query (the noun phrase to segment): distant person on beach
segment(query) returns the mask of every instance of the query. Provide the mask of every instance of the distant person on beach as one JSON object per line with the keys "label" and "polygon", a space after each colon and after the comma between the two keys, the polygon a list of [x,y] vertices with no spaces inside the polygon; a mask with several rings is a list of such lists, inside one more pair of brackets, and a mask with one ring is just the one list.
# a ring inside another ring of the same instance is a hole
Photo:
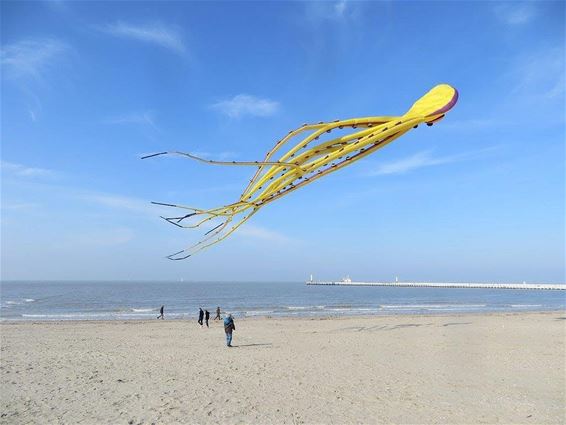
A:
{"label": "distant person on beach", "polygon": [[198,322],[201,326],[202,328],[203,324],[203,319],[204,313],[202,309],[203,308],[199,308],[199,315]]}
{"label": "distant person on beach", "polygon": [[231,343],[232,341],[232,334],[235,329],[235,324],[233,318],[231,314],[227,314],[229,315],[224,319],[224,328],[226,335],[226,339],[227,345],[228,347],[232,347]]}
{"label": "distant person on beach", "polygon": [[205,323],[208,329],[209,325],[209,322],[208,324],[209,320],[210,314],[208,310],[205,310]]}
{"label": "distant person on beach", "polygon": [[221,315],[221,311],[219,305],[216,310],[216,315],[214,319],[215,320],[221,320],[220,313]]}
{"label": "distant person on beach", "polygon": [[157,318],[157,319],[161,319],[164,320],[164,306],[162,305],[160,309],[160,314]]}

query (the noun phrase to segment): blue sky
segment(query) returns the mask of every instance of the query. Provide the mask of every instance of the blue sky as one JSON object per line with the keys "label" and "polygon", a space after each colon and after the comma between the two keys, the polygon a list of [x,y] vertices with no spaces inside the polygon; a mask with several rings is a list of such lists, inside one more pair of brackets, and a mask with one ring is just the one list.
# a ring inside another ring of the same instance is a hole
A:
{"label": "blue sky", "polygon": [[[320,278],[386,279],[562,282],[565,278],[565,135],[564,2],[123,2],[1,2],[2,122],[2,279],[83,279],[302,280],[311,273]],[[235,201],[254,170],[245,168],[219,168],[170,157],[139,161],[141,154],[171,149],[197,153],[210,159],[259,160],[283,134],[305,123],[364,116],[401,114],[419,97],[438,83],[449,83],[460,91],[460,101],[438,126],[418,128],[377,153],[264,208],[232,238],[186,261],[172,262],[163,258],[197,241],[203,232],[178,229],[158,219],[164,209],[148,204],[153,200],[211,208]]]}

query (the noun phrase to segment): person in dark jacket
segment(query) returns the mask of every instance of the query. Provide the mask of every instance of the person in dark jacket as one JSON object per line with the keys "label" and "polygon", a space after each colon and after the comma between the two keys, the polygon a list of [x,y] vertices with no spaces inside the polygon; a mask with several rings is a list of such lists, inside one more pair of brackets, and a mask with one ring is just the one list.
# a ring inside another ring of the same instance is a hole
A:
{"label": "person in dark jacket", "polygon": [[232,347],[231,343],[232,341],[232,334],[235,329],[236,329],[235,326],[233,318],[231,314],[228,314],[226,318],[224,320],[224,328],[226,335],[226,339],[227,345],[228,347]]}
{"label": "person in dark jacket", "polygon": [[218,306],[216,310],[216,315],[214,319],[215,320],[221,320],[221,315],[220,317],[221,311],[221,310],[219,306]]}
{"label": "person in dark jacket", "polygon": [[203,308],[199,308],[199,317],[197,322],[201,325],[202,328],[203,325],[203,319],[204,313],[202,309]]}
{"label": "person in dark jacket", "polygon": [[208,324],[209,320],[210,314],[208,310],[205,310],[205,323],[208,329],[209,325],[209,322]]}
{"label": "person in dark jacket", "polygon": [[156,318],[159,319],[164,319],[164,306],[162,305],[160,309],[160,315]]}

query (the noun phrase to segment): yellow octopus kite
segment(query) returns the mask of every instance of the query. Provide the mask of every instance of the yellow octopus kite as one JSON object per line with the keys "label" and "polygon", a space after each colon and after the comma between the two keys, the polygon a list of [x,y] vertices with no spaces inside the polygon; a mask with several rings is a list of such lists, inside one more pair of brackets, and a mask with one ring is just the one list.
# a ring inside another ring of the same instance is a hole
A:
{"label": "yellow octopus kite", "polygon": [[[179,205],[155,202],[152,203],[192,211],[179,217],[161,217],[170,223],[183,228],[195,228],[209,223],[214,219],[220,219],[221,223],[207,231],[201,241],[183,250],[166,257],[172,260],[183,260],[200,251],[225,239],[264,206],[273,201],[324,176],[352,163],[382,148],[405,133],[423,123],[430,126],[441,119],[457,103],[458,93],[456,89],[446,84],[436,86],[422,97],[403,116],[381,116],[322,122],[315,124],[305,124],[298,129],[291,131],[270,150],[263,161],[237,162],[213,161],[200,158],[191,154],[177,151],[163,152],[145,156],[141,159],[170,154],[179,155],[195,160],[216,165],[255,166],[257,170],[237,202],[217,208],[205,210]],[[351,133],[326,141],[318,141],[321,136],[336,129],[351,129]],[[282,148],[298,135],[306,132],[310,133],[291,148],[282,153]],[[191,217],[194,222],[190,225],[183,222]]]}

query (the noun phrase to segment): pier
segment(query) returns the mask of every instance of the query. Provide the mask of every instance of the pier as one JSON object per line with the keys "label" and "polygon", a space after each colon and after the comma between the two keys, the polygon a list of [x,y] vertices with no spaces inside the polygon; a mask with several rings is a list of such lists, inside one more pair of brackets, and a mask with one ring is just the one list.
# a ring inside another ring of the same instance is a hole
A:
{"label": "pier", "polygon": [[488,289],[534,290],[566,290],[566,284],[526,283],[482,283],[460,282],[401,282],[397,281],[393,282],[356,282],[347,278],[340,281],[317,281],[312,278],[305,283],[308,285],[325,285],[329,286],[333,285],[342,286],[369,286],[392,287],[420,287],[443,288]]}

